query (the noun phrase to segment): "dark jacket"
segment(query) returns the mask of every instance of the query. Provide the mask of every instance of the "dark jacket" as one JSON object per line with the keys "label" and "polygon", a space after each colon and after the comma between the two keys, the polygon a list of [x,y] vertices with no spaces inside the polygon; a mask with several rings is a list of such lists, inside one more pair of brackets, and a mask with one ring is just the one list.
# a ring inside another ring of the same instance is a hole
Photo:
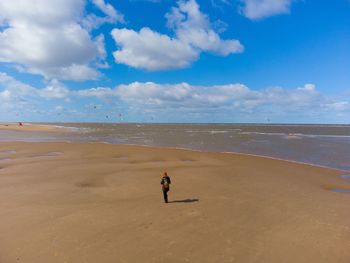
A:
{"label": "dark jacket", "polygon": [[[161,180],[160,184],[163,186],[163,191],[165,189],[164,185],[166,181],[167,182],[169,186],[171,184],[171,180],[169,176],[164,176]],[[171,187],[166,188],[168,189]]]}

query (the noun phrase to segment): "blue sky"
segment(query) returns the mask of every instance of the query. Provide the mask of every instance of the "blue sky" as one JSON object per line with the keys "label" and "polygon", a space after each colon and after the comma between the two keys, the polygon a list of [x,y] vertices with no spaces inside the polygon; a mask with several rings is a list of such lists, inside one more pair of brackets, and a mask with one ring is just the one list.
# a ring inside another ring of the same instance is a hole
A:
{"label": "blue sky", "polygon": [[13,0],[0,2],[0,121],[87,122],[195,122],[350,123],[350,0],[325,1],[307,0],[153,0],[37,0],[29,1]]}

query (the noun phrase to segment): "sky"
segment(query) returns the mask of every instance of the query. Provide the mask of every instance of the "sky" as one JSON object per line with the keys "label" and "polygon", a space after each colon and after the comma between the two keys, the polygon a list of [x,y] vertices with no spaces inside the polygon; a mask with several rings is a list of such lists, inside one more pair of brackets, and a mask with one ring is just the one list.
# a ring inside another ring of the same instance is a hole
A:
{"label": "sky", "polygon": [[70,122],[221,123],[301,123],[350,124],[350,0],[320,1],[316,0],[82,0],[1,0],[0,5],[0,122]]}

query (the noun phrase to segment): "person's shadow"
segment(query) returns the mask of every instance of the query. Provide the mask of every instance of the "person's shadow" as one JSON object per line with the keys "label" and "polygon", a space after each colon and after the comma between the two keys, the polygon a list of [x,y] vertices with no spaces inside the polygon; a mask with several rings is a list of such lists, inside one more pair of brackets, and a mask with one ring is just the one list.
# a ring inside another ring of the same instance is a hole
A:
{"label": "person's shadow", "polygon": [[199,202],[199,199],[185,199],[183,200],[177,200],[169,201],[169,203],[190,203]]}

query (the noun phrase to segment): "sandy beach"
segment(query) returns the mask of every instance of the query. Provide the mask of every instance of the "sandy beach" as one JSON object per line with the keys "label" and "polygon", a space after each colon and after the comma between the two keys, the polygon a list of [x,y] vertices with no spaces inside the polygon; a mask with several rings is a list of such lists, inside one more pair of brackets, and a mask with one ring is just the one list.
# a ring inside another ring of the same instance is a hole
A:
{"label": "sandy beach", "polygon": [[[235,154],[207,153],[173,149],[102,144],[2,142],[0,146],[0,263],[20,262],[33,263],[60,262],[258,262],[350,262],[350,226],[349,193],[336,193],[331,189],[350,189],[350,182],[341,178],[341,171],[259,157]],[[169,194],[170,204],[163,203],[160,182],[163,171],[168,171],[173,183]]]}
{"label": "sandy beach", "polygon": [[0,0],[0,263],[350,263],[350,1],[267,0]]}
{"label": "sandy beach", "polygon": [[20,123],[23,125],[21,125],[18,123],[0,123],[0,130],[18,131],[37,132],[63,132],[67,131],[67,130],[61,127],[50,125],[38,124],[24,123]]}

